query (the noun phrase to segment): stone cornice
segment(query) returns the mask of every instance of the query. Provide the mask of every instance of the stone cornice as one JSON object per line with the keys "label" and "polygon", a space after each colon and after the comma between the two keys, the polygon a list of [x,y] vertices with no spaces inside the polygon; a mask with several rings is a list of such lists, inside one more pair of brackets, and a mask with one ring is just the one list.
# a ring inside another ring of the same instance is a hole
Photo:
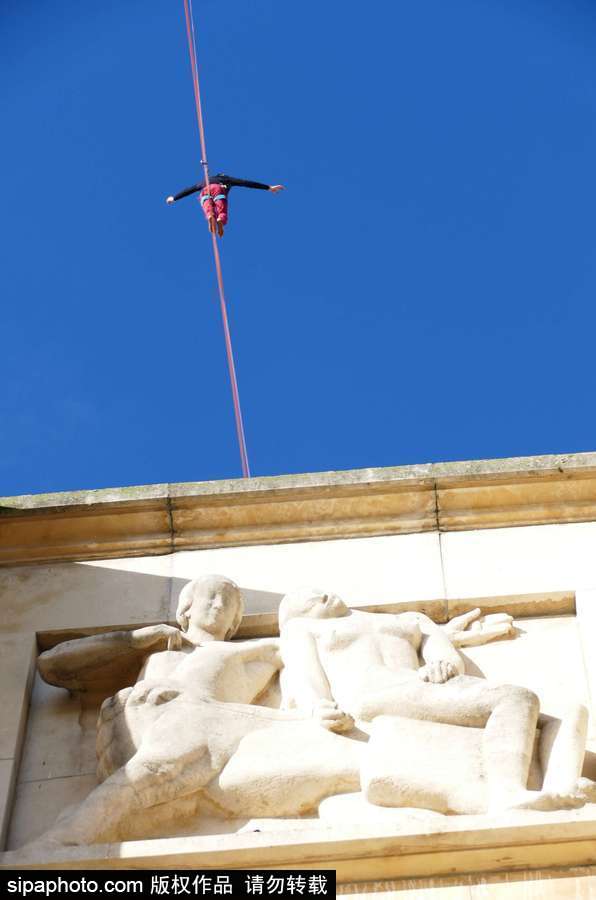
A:
{"label": "stone cornice", "polygon": [[579,454],[446,463],[209,482],[152,485],[124,488],[0,498],[0,565],[160,554],[191,549],[433,531],[451,531],[525,525],[596,521],[596,453]]}
{"label": "stone cornice", "polygon": [[221,868],[328,868],[336,870],[338,884],[381,879],[405,879],[477,872],[488,873],[526,868],[584,866],[594,864],[594,821],[588,806],[576,813],[526,813],[521,820],[518,814],[505,814],[495,819],[471,816],[447,816],[437,824],[400,826],[364,824],[360,826],[338,825],[322,829],[304,827],[275,833],[270,831],[169,838],[78,847],[23,849],[0,854],[0,870],[55,869],[129,869],[133,868],[206,870]]}

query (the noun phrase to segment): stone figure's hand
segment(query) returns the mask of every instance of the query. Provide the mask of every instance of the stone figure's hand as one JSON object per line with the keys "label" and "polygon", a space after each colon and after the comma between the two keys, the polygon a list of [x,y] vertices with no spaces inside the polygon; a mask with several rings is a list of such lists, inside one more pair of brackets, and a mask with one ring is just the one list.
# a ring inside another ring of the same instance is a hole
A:
{"label": "stone figure's hand", "polygon": [[442,627],[454,645],[460,647],[481,645],[496,639],[514,634],[513,618],[509,615],[504,613],[489,614],[481,617],[481,610],[477,608],[452,619]]}
{"label": "stone figure's hand", "polygon": [[418,670],[418,674],[422,681],[438,684],[444,683],[459,674],[455,665],[449,661],[434,661],[422,667]]}
{"label": "stone figure's hand", "polygon": [[178,628],[164,624],[142,627],[131,632],[131,638],[134,649],[175,650],[180,649],[185,640],[185,636]]}
{"label": "stone figure's hand", "polygon": [[340,710],[335,702],[327,699],[320,699],[313,707],[312,714],[319,722],[321,726],[333,732],[341,732],[348,731],[354,727],[354,721],[352,717]]}

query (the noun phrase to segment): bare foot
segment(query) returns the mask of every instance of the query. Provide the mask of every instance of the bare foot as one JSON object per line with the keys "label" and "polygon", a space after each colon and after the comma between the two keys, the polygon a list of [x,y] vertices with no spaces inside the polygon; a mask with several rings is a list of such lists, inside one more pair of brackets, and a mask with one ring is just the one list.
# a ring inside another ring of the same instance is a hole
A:
{"label": "bare foot", "polygon": [[528,810],[545,811],[575,809],[582,807],[587,801],[580,791],[574,789],[566,792],[536,791],[523,790],[516,794],[503,797],[497,802],[490,805],[489,812],[503,812],[509,810]]}
{"label": "bare foot", "polygon": [[217,232],[220,238],[223,237],[224,231],[224,227],[223,223],[219,220],[217,222]]}
{"label": "bare foot", "polygon": [[576,793],[583,798],[586,803],[596,803],[596,782],[588,778],[580,777],[577,782]]}
{"label": "bare foot", "polygon": [[210,232],[215,235],[216,228],[216,224],[214,216],[210,216],[208,220],[208,224]]}

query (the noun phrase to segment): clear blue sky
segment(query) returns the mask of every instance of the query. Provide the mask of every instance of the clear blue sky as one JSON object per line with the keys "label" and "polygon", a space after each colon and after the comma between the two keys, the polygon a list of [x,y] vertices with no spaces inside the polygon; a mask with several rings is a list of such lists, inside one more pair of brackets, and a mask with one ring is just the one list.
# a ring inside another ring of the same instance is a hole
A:
{"label": "clear blue sky", "polygon": [[[221,246],[251,467],[257,475],[594,449],[596,274],[596,7],[592,0],[377,0],[367,3],[263,0],[194,0],[211,170],[287,186],[285,193],[274,195],[237,189],[231,195],[231,222]],[[0,495],[118,485],[236,477],[240,471],[209,239],[195,198],[167,208],[163,198],[200,178],[199,153],[181,0],[3,0],[0,16],[0,106],[2,110],[2,352],[0,358]]]}

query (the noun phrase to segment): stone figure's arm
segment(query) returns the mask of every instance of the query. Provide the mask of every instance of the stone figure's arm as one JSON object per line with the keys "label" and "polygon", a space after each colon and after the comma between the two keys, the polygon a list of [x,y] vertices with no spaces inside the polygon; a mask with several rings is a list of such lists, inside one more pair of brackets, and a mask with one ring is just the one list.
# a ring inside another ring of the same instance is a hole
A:
{"label": "stone figure's arm", "polygon": [[427,616],[419,613],[415,614],[422,636],[420,654],[425,665],[418,671],[422,680],[437,683],[442,683],[457,675],[465,674],[465,663],[458,651],[453,645],[446,633]]}
{"label": "stone figure's arm", "polygon": [[136,629],[110,632],[63,642],[39,655],[38,668],[43,681],[73,691],[89,691],[100,690],[108,686],[112,689],[125,686],[135,679],[147,655],[158,650],[178,649],[184,640],[184,635],[180,630],[168,625],[155,625]]}
{"label": "stone figure's arm", "polygon": [[292,715],[285,710],[296,709],[298,717],[308,719],[313,716],[326,729],[339,733],[349,731],[354,725],[353,717],[339,709],[332,696],[329,684],[320,660],[315,635],[311,632],[312,624],[306,619],[294,619],[284,625],[280,634],[280,648],[283,665],[280,676],[280,684],[282,696],[282,714]]}
{"label": "stone figure's arm", "polygon": [[484,644],[496,639],[515,636],[515,629],[513,619],[508,613],[495,613],[482,616],[480,608],[476,608],[453,618],[440,628],[448,635],[453,645],[457,647],[475,646]]}
{"label": "stone figure's arm", "polygon": [[284,667],[281,674],[282,703],[285,708],[311,709],[322,700],[333,700],[329,684],[320,661],[316,640],[311,630],[310,622],[305,619],[293,619],[280,630],[280,650]]}
{"label": "stone figure's arm", "polygon": [[[247,640],[242,641],[242,651],[243,657],[246,662],[266,662],[273,665],[280,670],[283,665],[280,652],[280,639],[271,637]],[[236,646],[232,642],[231,647]]]}

